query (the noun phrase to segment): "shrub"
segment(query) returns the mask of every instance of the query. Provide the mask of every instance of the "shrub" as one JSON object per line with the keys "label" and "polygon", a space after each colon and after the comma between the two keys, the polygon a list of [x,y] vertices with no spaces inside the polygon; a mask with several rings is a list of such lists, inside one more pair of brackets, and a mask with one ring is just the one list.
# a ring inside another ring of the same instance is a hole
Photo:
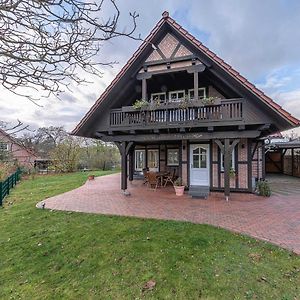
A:
{"label": "shrub", "polygon": [[258,194],[261,196],[268,197],[270,197],[271,193],[271,190],[269,184],[266,180],[259,180],[257,183],[256,189]]}

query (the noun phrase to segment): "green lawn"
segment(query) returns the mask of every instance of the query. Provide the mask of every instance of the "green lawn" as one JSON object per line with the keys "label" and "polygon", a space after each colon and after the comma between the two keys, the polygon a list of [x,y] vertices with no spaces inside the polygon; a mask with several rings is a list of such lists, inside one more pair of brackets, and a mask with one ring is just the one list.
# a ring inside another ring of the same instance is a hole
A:
{"label": "green lawn", "polygon": [[[35,203],[46,198],[70,190],[83,184],[87,176],[86,172],[73,174],[37,177],[33,180],[23,180],[5,201],[5,207],[0,210],[0,299],[286,299],[300,299],[300,257],[272,245],[209,226],[181,222],[149,220],[76,213],[59,212],[35,209]],[[142,288],[151,279],[157,283],[152,290]],[[96,175],[105,175],[99,171]]]}

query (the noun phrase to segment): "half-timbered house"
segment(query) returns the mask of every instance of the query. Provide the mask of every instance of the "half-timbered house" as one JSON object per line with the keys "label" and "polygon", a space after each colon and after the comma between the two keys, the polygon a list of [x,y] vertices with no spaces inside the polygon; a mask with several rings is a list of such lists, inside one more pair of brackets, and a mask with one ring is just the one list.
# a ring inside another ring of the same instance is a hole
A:
{"label": "half-timbered house", "polygon": [[134,174],[142,171],[146,167],[153,171],[176,170],[177,175],[181,177],[188,188],[224,191],[227,198],[231,191],[252,192],[256,181],[264,177],[264,147],[262,137],[272,133],[292,128],[299,125],[299,120],[292,116],[184,29],[164,11],[162,18],[139,48],[73,131],[74,135],[89,137],[116,143],[120,150],[122,163],[121,190],[127,190],[127,180],[133,180]]}

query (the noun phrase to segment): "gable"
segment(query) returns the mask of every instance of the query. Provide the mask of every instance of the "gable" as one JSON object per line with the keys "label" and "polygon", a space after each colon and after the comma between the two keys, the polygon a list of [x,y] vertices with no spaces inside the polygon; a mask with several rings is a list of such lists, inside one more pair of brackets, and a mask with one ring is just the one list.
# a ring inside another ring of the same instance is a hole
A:
{"label": "gable", "polygon": [[192,52],[189,50],[183,45],[182,45],[180,41],[170,33],[167,33],[160,42],[157,47],[157,49],[154,49],[145,61],[148,62],[152,62],[166,59],[177,58],[188,56],[192,55]]}
{"label": "gable", "polygon": [[103,112],[107,111],[118,94],[125,92],[125,87],[136,77],[137,72],[143,72],[143,64],[150,66],[152,71],[157,68],[157,64],[165,63],[171,60],[180,60],[180,58],[196,57],[198,61],[207,67],[211,73],[220,76],[229,84],[233,85],[239,93],[243,94],[245,98],[251,98],[252,105],[268,113],[276,125],[279,125],[280,130],[292,128],[299,125],[300,121],[287,112],[279,105],[252,84],[229,65],[206,47],[199,41],[185,30],[168,15],[168,13],[164,13],[162,18],[127,63],[108,87],[73,131],[72,134],[93,137],[93,127],[95,130],[95,123],[99,118]]}

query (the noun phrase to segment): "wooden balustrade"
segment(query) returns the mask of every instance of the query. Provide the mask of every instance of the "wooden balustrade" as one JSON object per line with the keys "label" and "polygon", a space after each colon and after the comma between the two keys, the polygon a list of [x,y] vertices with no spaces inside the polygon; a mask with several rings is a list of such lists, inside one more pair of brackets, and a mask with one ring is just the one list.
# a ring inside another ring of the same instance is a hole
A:
{"label": "wooden balustrade", "polygon": [[179,103],[170,105],[161,105],[154,109],[144,109],[136,110],[132,107],[124,107],[120,109],[112,109],[110,115],[110,126],[114,128],[117,127],[130,127],[134,128],[147,127],[156,127],[158,128],[162,125],[167,125],[198,124],[199,122],[232,121],[242,120],[243,116],[243,107],[244,99],[223,99],[219,104],[209,105],[205,105],[189,103],[184,108]]}

